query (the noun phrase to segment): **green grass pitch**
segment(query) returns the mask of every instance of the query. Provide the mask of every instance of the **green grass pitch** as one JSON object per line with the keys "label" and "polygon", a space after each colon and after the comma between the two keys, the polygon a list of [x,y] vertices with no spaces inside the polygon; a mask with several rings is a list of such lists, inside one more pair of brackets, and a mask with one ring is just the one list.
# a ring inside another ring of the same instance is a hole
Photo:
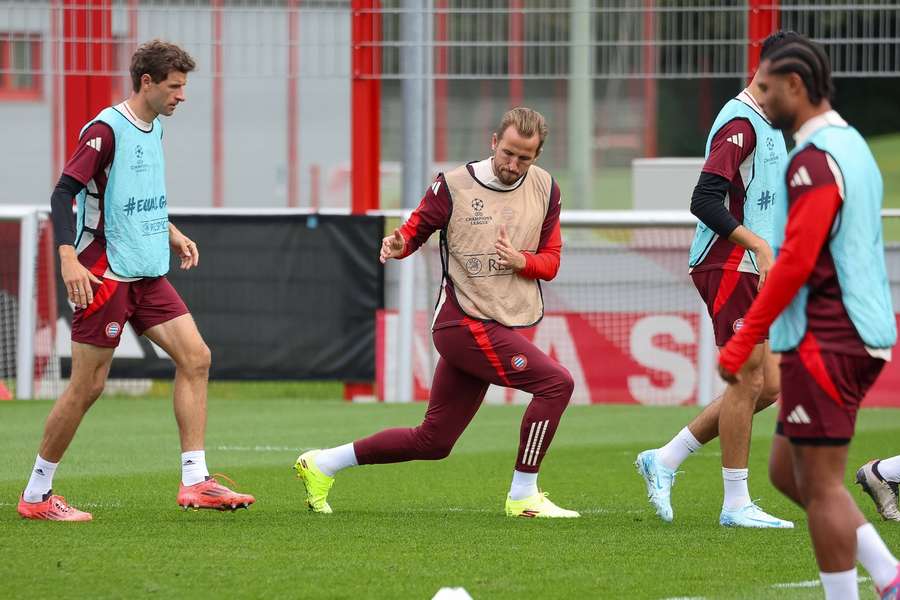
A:
{"label": "green grass pitch", "polygon": [[[798,523],[794,531],[725,530],[716,525],[721,496],[718,444],[714,442],[686,462],[674,490],[675,524],[662,524],[653,515],[632,464],[636,452],[668,440],[698,409],[621,406],[570,406],[542,469],[540,484],[560,505],[582,511],[582,519],[550,522],[507,518],[501,513],[514,459],[522,406],[484,406],[447,461],[356,468],[340,474],[330,496],[335,515],[308,514],[302,500],[302,488],[290,468],[299,450],[344,442],[387,426],[417,424],[424,405],[350,405],[337,400],[297,399],[286,389],[218,386],[212,389],[207,450],[211,470],[225,472],[258,498],[255,507],[234,513],[184,512],[175,503],[179,472],[177,436],[169,399],[162,396],[141,399],[103,398],[90,412],[55,478],[56,491],[94,514],[95,522],[84,524],[29,522],[19,519],[14,507],[33,460],[49,402],[2,402],[0,410],[0,597],[311,598],[431,598],[441,586],[462,586],[475,598],[747,598],[822,598],[822,589],[803,585],[818,578],[803,514],[778,495],[766,479],[766,464],[775,414],[771,409],[756,419],[751,460],[751,492],[764,508]],[[848,486],[856,466],[869,458],[896,453],[900,411],[870,409],[862,412],[848,470]],[[900,551],[900,524],[880,522],[869,499],[853,485],[851,492],[892,548]],[[872,585],[862,582],[863,598]]]}

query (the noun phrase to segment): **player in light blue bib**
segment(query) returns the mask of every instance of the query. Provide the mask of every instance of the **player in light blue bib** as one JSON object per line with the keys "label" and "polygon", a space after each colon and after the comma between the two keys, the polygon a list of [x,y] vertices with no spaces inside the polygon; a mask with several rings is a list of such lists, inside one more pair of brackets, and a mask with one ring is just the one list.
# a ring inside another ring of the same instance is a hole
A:
{"label": "player in light blue bib", "polygon": [[[72,373],[69,385],[57,400],[47,420],[43,440],[29,481],[18,503],[18,513],[25,518],[43,520],[90,521],[93,515],[73,507],[52,491],[53,476],[85,413],[103,391],[114,354],[127,324],[165,350],[175,363],[174,406],[181,439],[182,476],[176,502],[186,508],[236,509],[254,503],[253,496],[236,493],[209,476],[205,456],[206,397],[210,352],[186,306],[166,277],[172,247],[185,270],[199,265],[198,245],[169,222],[160,115],[171,116],[182,101],[188,73],[196,67],[192,58],[178,46],[155,40],[139,47],[130,61],[133,92],[127,101],[104,109],[82,129],[78,147],[66,166],[51,198],[53,226],[67,295],[75,308],[72,319]],[[72,218],[72,198],[77,198],[77,219]]]}

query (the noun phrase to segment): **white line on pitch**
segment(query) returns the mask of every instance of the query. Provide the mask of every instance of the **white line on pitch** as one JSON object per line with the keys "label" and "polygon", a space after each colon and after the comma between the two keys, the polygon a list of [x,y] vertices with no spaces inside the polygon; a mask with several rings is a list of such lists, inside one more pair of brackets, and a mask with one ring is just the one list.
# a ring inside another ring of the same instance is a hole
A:
{"label": "white line on pitch", "polygon": [[216,450],[221,451],[263,452],[285,452],[289,451],[294,452],[300,451],[305,449],[289,446],[280,446],[266,445],[246,446],[226,445],[216,446]]}
{"label": "white line on pitch", "polygon": [[[804,588],[813,588],[821,586],[821,581],[817,579],[816,580],[812,580],[797,582],[779,583],[771,585],[770,588],[781,589]],[[861,576],[857,578],[858,583],[865,583],[871,581],[869,577]]]}

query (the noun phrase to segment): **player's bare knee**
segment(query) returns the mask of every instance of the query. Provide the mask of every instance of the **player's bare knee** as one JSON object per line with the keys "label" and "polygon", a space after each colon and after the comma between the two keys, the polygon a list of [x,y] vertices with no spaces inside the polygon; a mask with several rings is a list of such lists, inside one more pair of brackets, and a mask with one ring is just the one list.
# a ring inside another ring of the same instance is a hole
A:
{"label": "player's bare knee", "polygon": [[765,382],[757,400],[756,407],[757,411],[760,411],[770,406],[776,402],[780,395],[780,387],[769,385],[768,382]]}
{"label": "player's bare knee", "polygon": [[209,348],[205,343],[201,343],[197,348],[186,354],[177,366],[186,375],[193,378],[207,378],[211,362],[211,352]]}

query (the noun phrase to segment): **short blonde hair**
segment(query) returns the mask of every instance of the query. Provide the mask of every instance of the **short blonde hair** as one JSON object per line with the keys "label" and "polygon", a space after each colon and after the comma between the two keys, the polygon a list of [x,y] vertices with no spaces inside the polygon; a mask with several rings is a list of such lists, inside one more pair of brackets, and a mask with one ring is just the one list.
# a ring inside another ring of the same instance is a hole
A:
{"label": "short blonde hair", "polygon": [[514,126],[518,134],[524,137],[530,138],[537,134],[539,137],[539,145],[537,150],[539,154],[549,130],[543,115],[537,111],[526,107],[515,107],[504,114],[496,131],[497,138],[500,139],[508,127]]}

